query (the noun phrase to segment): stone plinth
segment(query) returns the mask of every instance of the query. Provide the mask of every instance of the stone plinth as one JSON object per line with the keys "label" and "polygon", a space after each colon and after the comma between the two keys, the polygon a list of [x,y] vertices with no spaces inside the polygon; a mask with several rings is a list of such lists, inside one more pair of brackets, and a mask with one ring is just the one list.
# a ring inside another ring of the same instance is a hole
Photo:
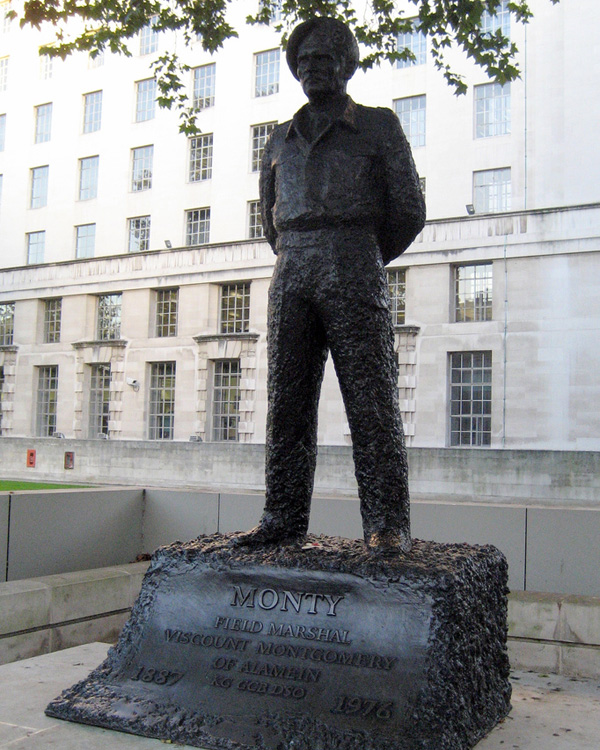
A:
{"label": "stone plinth", "polygon": [[214,535],[160,549],[153,558],[131,617],[118,643],[101,666],[50,704],[46,713],[55,717],[206,748],[282,750],[460,750],[473,747],[510,709],[509,667],[506,649],[506,561],[496,548],[416,542],[410,555],[373,556],[367,553],[362,542],[311,536],[305,549],[265,549],[252,552],[227,548],[227,536]]}

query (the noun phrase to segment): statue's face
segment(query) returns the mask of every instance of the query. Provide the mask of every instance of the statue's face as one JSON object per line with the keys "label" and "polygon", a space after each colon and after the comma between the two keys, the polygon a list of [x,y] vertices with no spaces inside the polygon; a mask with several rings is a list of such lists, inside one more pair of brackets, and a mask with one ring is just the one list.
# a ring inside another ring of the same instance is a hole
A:
{"label": "statue's face", "polygon": [[310,101],[322,101],[345,92],[347,82],[343,74],[343,62],[339,54],[334,48],[330,35],[323,31],[314,31],[299,45],[297,59],[297,73],[304,92]]}

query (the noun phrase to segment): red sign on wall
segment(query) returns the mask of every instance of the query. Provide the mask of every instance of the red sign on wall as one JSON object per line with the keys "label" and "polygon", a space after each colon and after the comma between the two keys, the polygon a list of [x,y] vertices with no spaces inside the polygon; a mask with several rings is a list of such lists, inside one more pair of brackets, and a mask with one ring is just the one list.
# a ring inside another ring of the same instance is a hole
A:
{"label": "red sign on wall", "polygon": [[36,450],[34,449],[27,449],[27,453],[26,466],[34,468],[36,465]]}

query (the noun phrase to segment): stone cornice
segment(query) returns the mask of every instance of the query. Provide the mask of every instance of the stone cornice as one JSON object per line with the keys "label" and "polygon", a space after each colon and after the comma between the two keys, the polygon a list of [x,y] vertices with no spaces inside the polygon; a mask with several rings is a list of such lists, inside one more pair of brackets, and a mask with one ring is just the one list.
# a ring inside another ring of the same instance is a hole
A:
{"label": "stone cornice", "polygon": [[112,340],[98,340],[74,342],[71,344],[74,349],[79,349],[99,347],[109,347],[122,348],[127,347],[128,341],[123,339],[116,339]]}
{"label": "stone cornice", "polygon": [[207,342],[235,340],[250,341],[256,341],[260,338],[260,333],[248,332],[244,333],[214,334],[202,334],[192,337],[196,343],[203,343]]}

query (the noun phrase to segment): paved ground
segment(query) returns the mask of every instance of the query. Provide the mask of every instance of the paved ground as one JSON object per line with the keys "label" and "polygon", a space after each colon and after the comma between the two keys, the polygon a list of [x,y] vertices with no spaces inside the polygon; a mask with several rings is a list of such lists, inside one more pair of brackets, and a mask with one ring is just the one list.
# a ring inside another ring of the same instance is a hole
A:
{"label": "paved ground", "polygon": [[[105,644],[95,643],[0,667],[0,747],[15,750],[155,750],[166,747],[163,742],[47,718],[43,712],[44,707],[65,688],[82,678],[103,660],[107,649]],[[478,750],[600,750],[600,680],[575,680],[559,676],[517,672],[514,676],[513,709],[509,717],[477,746]]]}

